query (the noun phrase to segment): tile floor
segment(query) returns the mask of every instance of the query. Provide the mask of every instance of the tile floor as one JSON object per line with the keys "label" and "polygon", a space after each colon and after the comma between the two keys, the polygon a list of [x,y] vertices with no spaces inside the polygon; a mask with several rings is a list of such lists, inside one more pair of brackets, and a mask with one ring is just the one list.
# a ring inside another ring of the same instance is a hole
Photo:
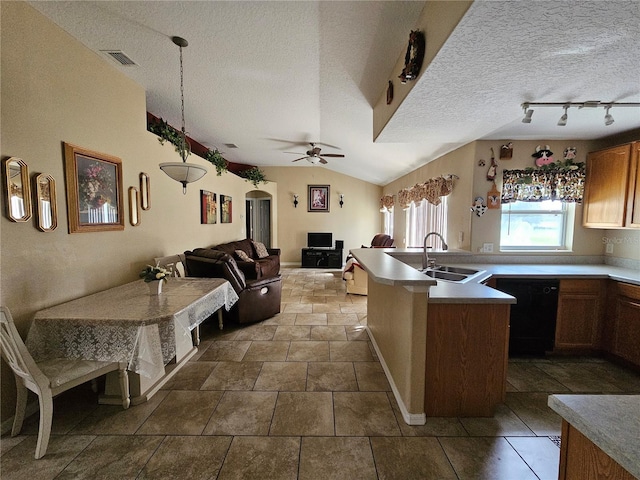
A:
{"label": "tile floor", "polygon": [[1,438],[1,479],[237,479],[473,479],[494,480],[556,479],[559,459],[560,419],[546,405],[548,393],[640,393],[640,376],[600,359],[577,358],[510,360],[507,399],[492,418],[429,418],[425,426],[409,426],[404,423],[366,332],[366,297],[347,295],[338,271],[283,268],[282,314],[259,324],[237,329],[228,324],[220,333],[215,321],[203,326],[203,341],[197,355],[152,400],[124,411],[120,407],[97,405],[95,394],[85,385],[62,395],[55,400],[53,434],[46,457],[33,460],[37,430],[37,414],[26,420],[21,436]]}

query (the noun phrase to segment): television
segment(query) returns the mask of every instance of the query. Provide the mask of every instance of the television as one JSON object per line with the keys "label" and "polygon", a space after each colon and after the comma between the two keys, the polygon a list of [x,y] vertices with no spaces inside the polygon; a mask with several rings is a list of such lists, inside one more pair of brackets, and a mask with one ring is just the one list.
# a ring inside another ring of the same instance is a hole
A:
{"label": "television", "polygon": [[317,233],[309,232],[307,236],[308,236],[307,246],[310,248],[324,248],[326,247],[333,248],[333,244],[332,233]]}

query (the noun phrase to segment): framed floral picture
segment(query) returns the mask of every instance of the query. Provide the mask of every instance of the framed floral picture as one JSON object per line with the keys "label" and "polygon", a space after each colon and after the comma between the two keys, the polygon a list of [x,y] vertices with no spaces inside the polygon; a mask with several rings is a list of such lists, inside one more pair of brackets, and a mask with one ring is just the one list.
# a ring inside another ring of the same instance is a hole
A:
{"label": "framed floral picture", "polygon": [[201,224],[217,224],[217,194],[207,191],[201,190]]}
{"label": "framed floral picture", "polygon": [[308,185],[308,212],[329,212],[329,203],[330,185]]}
{"label": "framed floral picture", "polygon": [[124,212],[122,186],[122,160],[116,157],[100,153],[70,144],[64,142],[65,175],[69,233],[95,232],[99,231],[124,230]]}
{"label": "framed floral picture", "polygon": [[221,213],[220,211],[221,219],[221,223],[232,223],[232,197],[230,196],[224,195],[220,194]]}

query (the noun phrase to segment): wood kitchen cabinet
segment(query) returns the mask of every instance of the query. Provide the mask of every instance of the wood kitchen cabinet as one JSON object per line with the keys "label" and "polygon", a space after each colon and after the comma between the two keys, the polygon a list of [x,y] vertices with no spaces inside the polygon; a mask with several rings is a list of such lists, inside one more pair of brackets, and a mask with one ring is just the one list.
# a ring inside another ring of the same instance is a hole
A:
{"label": "wood kitchen cabinet", "polygon": [[590,153],[588,153],[587,160],[586,180],[583,204],[583,226],[593,228],[640,228],[640,176],[639,159],[640,141]]}
{"label": "wood kitchen cabinet", "polygon": [[605,350],[633,365],[640,368],[640,286],[633,285],[620,282],[612,282],[609,293],[607,322],[604,346]]}
{"label": "wood kitchen cabinet", "polygon": [[606,291],[606,280],[564,279],[560,281],[554,351],[559,352],[587,352],[600,348],[600,326],[604,311]]}

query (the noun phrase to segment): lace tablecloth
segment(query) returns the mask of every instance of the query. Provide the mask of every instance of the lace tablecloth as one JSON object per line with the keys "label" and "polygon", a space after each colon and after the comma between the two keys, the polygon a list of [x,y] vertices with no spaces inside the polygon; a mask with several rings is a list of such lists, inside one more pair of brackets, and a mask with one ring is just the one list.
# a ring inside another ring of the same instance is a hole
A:
{"label": "lace tablecloth", "polygon": [[27,337],[27,346],[36,361],[62,357],[104,361],[127,361],[129,370],[149,377],[155,377],[176,354],[176,335],[192,336],[190,331],[222,307],[229,310],[239,298],[228,281],[222,279],[188,278],[169,278],[160,296],[151,296],[146,284],[140,280],[84,297],[37,312]]}

